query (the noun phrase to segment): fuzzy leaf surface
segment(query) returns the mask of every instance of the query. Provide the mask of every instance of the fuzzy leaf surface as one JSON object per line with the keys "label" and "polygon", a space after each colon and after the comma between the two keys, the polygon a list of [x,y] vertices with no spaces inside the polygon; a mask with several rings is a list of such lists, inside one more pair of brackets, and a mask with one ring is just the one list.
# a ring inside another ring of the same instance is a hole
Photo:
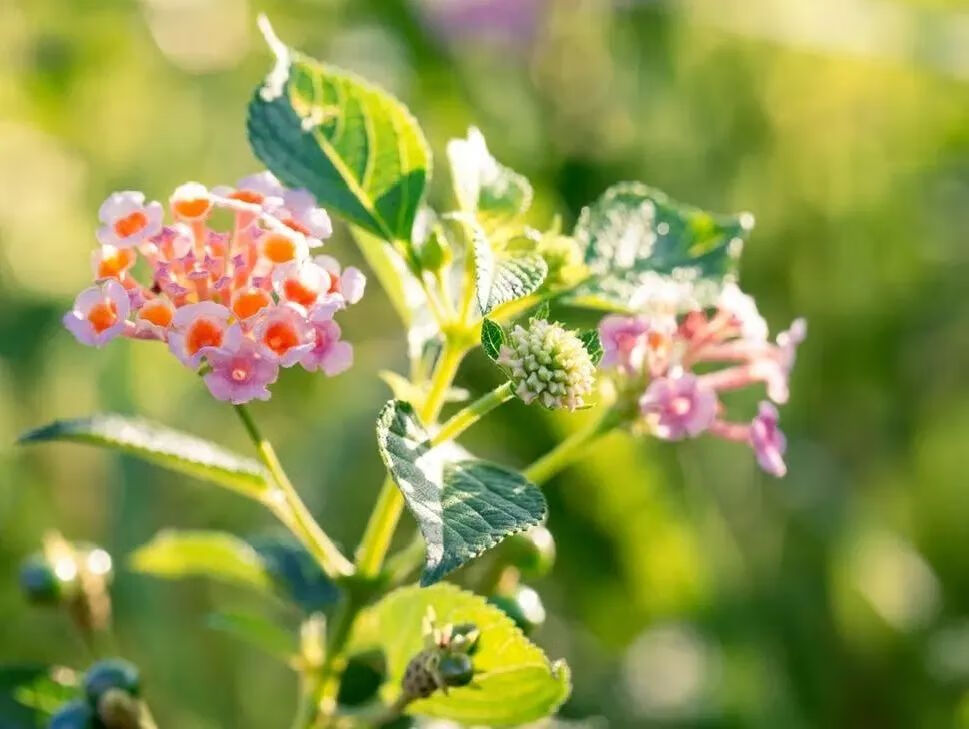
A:
{"label": "fuzzy leaf surface", "polygon": [[547,506],[542,492],[518,472],[495,463],[469,457],[446,444],[430,448],[428,434],[418,420],[411,405],[395,399],[385,405],[378,420],[377,428],[378,446],[386,467],[403,494],[408,508],[416,519],[425,541],[426,559],[420,584],[430,585],[511,535],[541,523],[547,515]]}

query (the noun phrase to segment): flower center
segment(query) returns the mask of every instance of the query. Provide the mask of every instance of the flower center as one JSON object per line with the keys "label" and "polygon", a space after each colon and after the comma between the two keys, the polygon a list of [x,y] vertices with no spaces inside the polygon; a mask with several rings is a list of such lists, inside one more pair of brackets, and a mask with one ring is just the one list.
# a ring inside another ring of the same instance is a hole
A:
{"label": "flower center", "polygon": [[110,300],[103,300],[92,307],[87,314],[87,320],[91,325],[95,332],[99,334],[114,325],[118,321],[117,308],[114,302]]}
{"label": "flower center", "polygon": [[246,381],[249,377],[250,371],[244,364],[236,364],[231,371],[230,375],[232,380],[240,383]]}
{"label": "flower center", "polygon": [[233,191],[229,196],[230,199],[252,204],[261,204],[265,199],[262,194],[252,190],[244,189]]}
{"label": "flower center", "polygon": [[267,327],[263,339],[265,344],[278,355],[281,355],[293,347],[299,345],[299,338],[294,327],[287,323],[283,322],[274,322]]}
{"label": "flower center", "polygon": [[672,413],[678,416],[683,416],[690,412],[692,406],[692,402],[690,398],[685,396],[677,396],[670,402],[670,409]]}
{"label": "flower center", "polygon": [[265,239],[263,246],[263,254],[271,261],[278,264],[285,263],[294,259],[296,254],[296,247],[294,242],[289,238],[283,235],[276,233],[267,233]]}
{"label": "flower center", "polygon": [[186,219],[198,219],[205,215],[208,211],[211,205],[210,201],[206,198],[197,198],[193,199],[183,199],[177,200],[172,203],[172,208],[175,214],[180,217]]}
{"label": "flower center", "polygon": [[104,246],[101,257],[98,263],[97,273],[97,277],[102,279],[107,278],[118,278],[122,272],[129,268],[134,263],[135,257],[135,253],[130,249],[123,248],[119,249],[108,246]]}
{"label": "flower center", "polygon": [[171,324],[173,316],[172,310],[166,304],[163,300],[157,299],[145,304],[138,314],[139,318],[161,327],[167,327]]}
{"label": "flower center", "polygon": [[638,335],[626,332],[622,332],[617,335],[616,340],[619,349],[624,352],[629,352],[635,348],[639,337]]}
{"label": "flower center", "polygon": [[252,317],[262,309],[271,303],[271,298],[268,293],[260,289],[248,289],[237,294],[232,304],[232,310],[236,317],[243,320]]}
{"label": "flower center", "polygon": [[123,238],[126,238],[137,233],[147,226],[148,219],[145,213],[141,211],[134,211],[126,216],[118,219],[114,223],[114,230],[117,235]]}
{"label": "flower center", "polygon": [[283,284],[283,292],[286,299],[294,302],[308,308],[315,303],[319,295],[319,291],[306,284],[305,282],[297,278],[291,278],[285,280]]}
{"label": "flower center", "polygon": [[216,322],[210,319],[204,318],[198,318],[190,327],[187,333],[185,341],[186,351],[190,356],[196,354],[201,348],[209,346],[218,347],[222,342],[223,334],[222,327]]}

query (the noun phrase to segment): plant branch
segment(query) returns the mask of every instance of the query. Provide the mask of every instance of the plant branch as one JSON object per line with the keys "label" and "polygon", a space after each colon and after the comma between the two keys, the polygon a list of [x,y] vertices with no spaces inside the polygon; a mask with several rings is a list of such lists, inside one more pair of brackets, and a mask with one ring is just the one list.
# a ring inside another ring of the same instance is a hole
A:
{"label": "plant branch", "polygon": [[334,579],[351,575],[354,570],[353,564],[344,556],[315,520],[286,474],[271,444],[262,435],[245,405],[234,405],[235,409],[264,464],[276,483],[277,489],[266,503],[304,545],[317,561],[325,573]]}
{"label": "plant branch", "polygon": [[514,391],[511,382],[506,382],[461,410],[446,421],[432,438],[430,444],[434,446],[455,438],[491,411],[514,397]]}

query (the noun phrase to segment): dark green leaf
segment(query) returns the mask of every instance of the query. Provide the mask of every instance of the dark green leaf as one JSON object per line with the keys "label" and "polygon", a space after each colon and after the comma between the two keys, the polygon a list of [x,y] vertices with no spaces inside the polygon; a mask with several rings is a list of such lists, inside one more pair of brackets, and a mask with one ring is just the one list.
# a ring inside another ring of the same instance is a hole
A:
{"label": "dark green leaf", "polygon": [[320,204],[338,212],[350,222],[385,240],[409,242],[415,217],[431,168],[430,152],[420,128],[406,108],[390,94],[346,72],[318,62],[286,47],[275,37],[264,18],[260,22],[276,59],[276,66],[251,99],[248,118],[249,139],[256,156],[287,185],[306,188],[315,195]]}
{"label": "dark green leaf", "polygon": [[614,185],[594,203],[583,210],[575,230],[575,238],[583,248],[591,276],[568,297],[573,304],[626,311],[645,309],[657,296],[663,305],[673,304],[683,308],[709,305],[714,301],[724,282],[734,278],[743,243],[753,226],[753,218],[748,214],[717,216],[696,208],[675,202],[659,191],[634,181]]}
{"label": "dark green leaf", "polygon": [[599,334],[597,330],[586,330],[578,335],[590,357],[594,365],[598,365],[604,353]]}
{"label": "dark green leaf", "polygon": [[248,540],[262,558],[280,593],[298,605],[307,613],[321,611],[335,603],[339,597],[339,590],[333,582],[321,569],[305,548],[289,535],[283,534],[278,536],[259,536]]}
{"label": "dark green leaf", "polygon": [[388,675],[382,693],[386,701],[392,701],[399,695],[401,678],[409,660],[423,648],[421,620],[431,606],[439,624],[473,623],[481,633],[473,658],[475,676],[471,686],[451,689],[447,695],[440,692],[409,705],[407,713],[451,720],[470,726],[506,727],[530,723],[554,713],[570,693],[570,673],[563,661],[551,663],[540,649],[529,641],[504,613],[481,598],[447,583],[442,583],[429,588],[407,587],[391,593],[361,614],[350,640],[350,649],[354,652],[380,648],[386,658]]}
{"label": "dark green leaf", "polygon": [[522,531],[543,521],[548,511],[542,492],[519,473],[500,465],[456,454],[448,443],[430,449],[427,433],[418,421],[410,404],[400,401],[389,401],[382,411],[377,426],[378,446],[385,464],[404,496],[408,507],[417,521],[426,544],[426,564],[420,581],[424,585],[432,584],[512,534]]}
{"label": "dark green leaf", "polygon": [[109,448],[140,457],[161,466],[212,482],[258,500],[262,499],[269,489],[268,475],[258,462],[235,454],[208,441],[138,418],[114,414],[101,414],[85,418],[57,421],[22,435],[18,442],[25,444],[49,441],[71,441]]}
{"label": "dark green leaf", "polygon": [[501,347],[505,340],[505,334],[503,328],[495,322],[487,318],[482,319],[481,338],[482,347],[486,355],[493,361],[497,360]]}

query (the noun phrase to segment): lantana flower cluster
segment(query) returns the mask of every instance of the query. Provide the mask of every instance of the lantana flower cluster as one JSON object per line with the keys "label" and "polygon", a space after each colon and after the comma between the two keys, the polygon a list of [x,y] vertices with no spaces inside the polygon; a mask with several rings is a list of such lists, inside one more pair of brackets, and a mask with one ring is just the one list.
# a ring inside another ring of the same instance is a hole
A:
{"label": "lantana flower cluster", "polygon": [[[785,476],[786,438],[778,426],[779,417],[776,405],[787,403],[789,395],[788,383],[798,344],[806,337],[806,320],[797,319],[771,343],[768,337],[768,328],[753,299],[731,283],[723,289],[713,311],[694,310],[679,318],[670,312],[631,316],[609,315],[600,322],[599,331],[604,351],[601,367],[614,370],[627,391],[637,392],[641,426],[664,441],[691,438],[705,433],[751,445],[761,469],[777,477]],[[760,402],[756,415],[748,422],[729,421],[720,394],[754,385],[763,385],[768,399]]]}
{"label": "lantana flower cluster", "polygon": [[[98,247],[92,254],[94,285],[81,292],[62,322],[81,343],[98,347],[117,337],[161,341],[187,368],[204,373],[204,382],[215,398],[237,404],[271,397],[268,387],[276,381],[280,369],[297,365],[333,376],[352,365],[353,353],[333,315],[362,298],[366,277],[354,267],[343,268],[333,256],[312,254],[333,231],[329,217],[308,191],[286,189],[272,174],[265,172],[241,179],[236,186],[209,189],[195,181],[179,186],[169,198],[170,222],[166,223],[164,205],[132,190],[111,194],[99,209]],[[215,229],[220,214],[226,220],[225,231]]]}

